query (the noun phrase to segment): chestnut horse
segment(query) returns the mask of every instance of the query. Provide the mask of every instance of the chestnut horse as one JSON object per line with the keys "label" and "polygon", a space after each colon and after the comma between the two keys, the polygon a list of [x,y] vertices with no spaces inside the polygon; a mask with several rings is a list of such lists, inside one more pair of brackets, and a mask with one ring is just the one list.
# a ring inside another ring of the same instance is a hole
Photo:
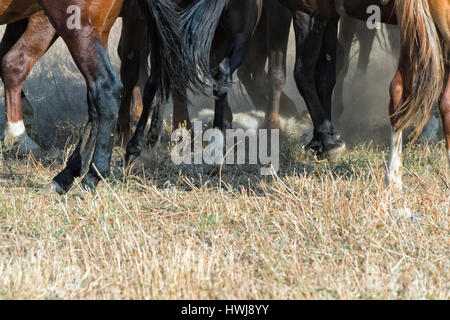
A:
{"label": "chestnut horse", "polygon": [[[122,61],[120,75],[124,87],[119,110],[118,127],[119,131],[124,134],[123,139],[128,142],[131,130],[130,122],[139,118],[142,108],[141,87],[142,89],[149,76],[148,59],[150,44],[146,41],[148,29],[145,24],[145,7],[137,0],[129,0],[124,3],[121,14],[122,20],[122,30],[121,39],[118,49],[118,54]],[[10,84],[11,77],[4,77],[6,97],[12,97],[11,91],[17,87],[21,88],[28,73],[34,65],[46,52],[58,37],[55,30],[46,16],[41,11],[28,18],[8,24],[0,44],[0,61],[18,71],[17,78],[20,83],[16,86]],[[6,99],[6,108],[7,120],[4,141],[6,145],[13,145],[20,156],[31,152],[37,157],[40,153],[40,146],[30,138],[25,129],[29,130],[33,122],[33,108],[22,90],[20,99]],[[36,44],[32,52],[25,44],[32,38],[37,36],[41,37],[41,42]],[[25,62],[15,58],[23,55],[29,57]],[[15,127],[20,129],[12,130]]]}
{"label": "chestnut horse", "polygon": [[[377,6],[380,10],[380,22],[400,25],[402,42],[398,69],[391,86],[390,92],[391,98],[389,110],[391,119],[392,133],[391,138],[392,142],[386,182],[401,189],[401,180],[400,169],[401,165],[402,131],[415,120],[419,122],[415,129],[416,136],[420,133],[431,114],[434,106],[438,103],[442,93],[444,75],[448,73],[444,68],[443,60],[447,61],[447,46],[450,39],[450,22],[447,16],[450,5],[449,0],[348,0],[311,2],[306,0],[279,0],[294,12],[294,27],[296,31],[297,51],[296,79],[300,90],[307,101],[315,127],[312,145],[325,152],[339,153],[339,145],[343,143],[337,137],[331,121],[331,107],[330,98],[335,82],[337,27],[340,13],[365,21],[369,19],[369,6]],[[441,101],[440,109],[447,143],[447,153],[450,161],[450,85],[448,82]],[[441,41],[446,45],[441,49]]]}
{"label": "chestnut horse", "polygon": [[[70,157],[64,170],[56,176],[46,190],[61,193],[68,190],[76,177],[83,176],[82,185],[95,186],[103,176],[109,172],[112,148],[122,86],[111,65],[106,48],[109,33],[122,8],[123,0],[101,0],[91,4],[81,0],[61,0],[57,3],[49,0],[0,0],[0,24],[7,24],[24,19],[43,9],[57,33],[63,38],[77,66],[85,78],[88,91],[89,120],[78,146]],[[183,93],[188,86],[198,90],[203,84],[199,78],[195,67],[187,54],[179,27],[179,16],[171,0],[147,0],[139,3],[146,5],[146,21],[149,25],[149,39],[152,45],[152,58],[153,63],[152,76],[156,89],[162,99],[167,97],[173,87]],[[33,60],[43,54],[35,54],[42,46],[42,41],[47,41],[49,46],[55,35],[50,32],[44,35],[30,36],[26,32],[15,46],[20,46],[20,50],[16,50],[16,56],[12,55],[2,61],[1,75],[5,85],[10,86],[6,98],[13,105],[20,101],[23,81],[28,73]],[[21,114],[8,113],[9,131],[24,131],[23,123],[16,121]],[[78,16],[75,17],[76,24],[70,25],[67,20],[74,14]],[[19,65],[15,62],[18,58],[25,62]],[[28,23],[27,29],[32,31],[33,24]],[[40,19],[46,19],[42,14]]]}

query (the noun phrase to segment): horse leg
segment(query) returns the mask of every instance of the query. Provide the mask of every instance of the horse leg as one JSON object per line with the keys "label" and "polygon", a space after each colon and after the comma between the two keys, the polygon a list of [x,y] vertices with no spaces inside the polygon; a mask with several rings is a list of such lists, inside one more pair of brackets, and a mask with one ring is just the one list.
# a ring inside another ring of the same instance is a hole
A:
{"label": "horse leg", "polygon": [[335,89],[335,95],[334,97],[335,101],[334,114],[335,118],[339,121],[345,109],[344,104],[344,85],[345,79],[348,73],[350,64],[350,53],[352,46],[356,30],[356,20],[352,19],[347,16],[342,16],[340,22],[339,38],[338,43],[337,66],[338,76]]}
{"label": "horse leg", "polygon": [[263,15],[254,35],[249,44],[247,54],[241,66],[238,68],[237,73],[239,79],[244,86],[255,108],[262,111],[267,112],[269,86],[269,80],[265,68],[268,54],[267,49],[267,19],[266,15]]}
{"label": "horse leg", "polygon": [[[7,25],[5,32],[2,39],[0,43],[0,61],[2,61],[4,56],[9,52],[14,45],[20,38],[26,30],[28,23],[28,19],[24,19]],[[27,130],[32,130],[33,125],[34,121],[34,110],[22,89],[21,96],[23,119],[24,125]]]}
{"label": "horse leg", "polygon": [[386,183],[399,190],[402,190],[402,178],[401,173],[402,159],[401,161],[403,142],[403,131],[398,129],[397,123],[398,119],[397,112],[411,92],[412,86],[412,71],[410,70],[408,54],[402,47],[401,51],[398,68],[390,87],[390,100],[389,111],[391,123],[391,146],[386,177]]}
{"label": "horse leg", "polygon": [[227,97],[232,85],[232,76],[235,71],[244,61],[248,47],[249,42],[256,28],[261,15],[262,1],[257,0],[247,1],[231,2],[228,13],[231,23],[231,41],[225,56],[221,63],[219,64],[217,74],[215,75],[216,85],[214,89],[214,96],[216,97],[214,123],[214,127],[222,131],[232,127],[232,115],[231,110],[228,104]]}
{"label": "horse leg", "polygon": [[146,84],[144,89],[143,106],[143,110],[141,115],[135,132],[132,138],[129,142],[126,149],[126,163],[128,163],[134,158],[139,157],[142,151],[145,141],[145,129],[153,110],[156,106],[154,99],[158,89],[157,85],[151,75]]}
{"label": "horse leg", "polygon": [[[271,129],[280,129],[281,126],[279,117],[280,109],[280,105],[283,89],[286,82],[286,65],[287,51],[289,39],[289,33],[292,16],[291,12],[282,7],[283,8],[273,8],[279,10],[277,15],[269,15],[268,35],[269,51],[269,70],[270,93],[268,113],[266,114],[265,127]],[[292,112],[296,113],[296,108],[294,103]]]}
{"label": "horse leg", "polygon": [[119,111],[118,126],[119,135],[123,138],[123,143],[127,144],[132,135],[131,122],[131,112],[134,117],[138,119],[142,110],[142,98],[140,92],[140,79],[145,76],[145,82],[148,78],[147,63],[149,51],[146,32],[142,32],[142,25],[146,25],[145,16],[140,12],[142,11],[134,0],[124,4],[122,12],[122,28],[120,52],[121,64],[120,76],[124,87]]}
{"label": "horse leg", "polygon": [[[80,29],[69,29],[66,25],[66,9],[69,1],[60,1],[56,4],[50,0],[39,0],[40,5],[45,9],[58,33],[64,40],[77,66],[84,77],[87,85],[89,119],[77,148],[70,157],[64,170],[57,175],[45,191],[54,191],[61,193],[68,190],[76,177],[83,176],[82,184],[91,187],[96,185],[102,177],[109,173],[110,163],[119,108],[119,102],[122,86],[110,62],[106,48],[107,35],[110,27],[99,30],[92,27],[96,23],[90,19],[82,19]],[[110,14],[110,21],[115,21],[112,12],[99,12],[94,19],[104,20],[106,14]],[[91,17],[91,13],[95,8],[80,6],[83,14],[87,17]]]}
{"label": "horse leg", "polygon": [[192,123],[191,123],[189,114],[188,105],[186,101],[181,97],[179,93],[177,93],[175,89],[172,93],[173,101],[173,130],[179,129],[181,127],[185,127],[189,131],[192,127]]}
{"label": "horse leg", "polygon": [[34,65],[45,53],[55,39],[56,32],[42,12],[31,16],[25,31],[7,53],[2,57],[1,75],[5,88],[5,108],[7,119],[5,134],[5,143],[17,146],[19,154],[23,155],[30,152],[36,155],[40,153],[40,147],[30,138],[26,132],[23,120],[22,105],[21,101],[23,90],[23,84],[29,73]]}
{"label": "horse leg", "polygon": [[362,22],[358,22],[362,24],[361,31],[358,36],[360,45],[358,61],[357,66],[357,72],[356,77],[365,77],[367,72],[370,61],[370,56],[372,51],[375,38],[376,34],[376,30],[369,30]]}
{"label": "horse leg", "polygon": [[[339,17],[334,17],[329,20],[325,28],[319,59],[316,70],[316,83],[317,91],[325,115],[330,123],[332,123],[332,96],[334,87],[336,82],[337,37]],[[332,133],[323,135],[323,150],[325,157],[331,160],[335,160],[346,149],[346,145],[340,138],[338,134],[334,130],[329,133]]]}
{"label": "horse leg", "polygon": [[312,119],[314,127],[314,133],[312,141],[304,148],[317,153],[322,153],[326,152],[332,154],[334,149],[340,149],[342,145],[332,143],[332,141],[337,141],[334,129],[329,116],[325,111],[318,93],[316,72],[318,63],[320,59],[323,40],[327,21],[321,21],[307,14],[297,10],[294,15],[294,29],[296,37],[296,62],[294,70],[294,75],[298,89],[305,101]]}

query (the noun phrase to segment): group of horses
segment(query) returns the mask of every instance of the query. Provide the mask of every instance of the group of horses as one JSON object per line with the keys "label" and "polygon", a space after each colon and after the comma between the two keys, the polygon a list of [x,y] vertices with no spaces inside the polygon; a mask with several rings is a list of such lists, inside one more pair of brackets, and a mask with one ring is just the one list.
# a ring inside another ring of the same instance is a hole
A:
{"label": "group of horses", "polygon": [[[185,124],[190,127],[187,92],[205,95],[212,84],[215,101],[214,127],[223,131],[232,126],[232,113],[227,101],[235,71],[239,68],[238,73],[254,103],[266,111],[265,126],[270,129],[279,129],[279,111],[294,112],[296,106],[282,91],[286,78],[286,60],[289,30],[293,21],[296,44],[295,82],[306,104],[314,126],[313,138],[306,148],[332,159],[345,151],[345,144],[334,128],[332,117],[332,101],[336,80],[339,20],[351,18],[367,21],[371,14],[369,7],[378,6],[382,23],[400,25],[401,44],[398,68],[390,87],[391,151],[386,177],[389,184],[401,189],[401,159],[403,132],[411,123],[416,122],[416,133],[420,132],[433,111],[434,106],[439,104],[446,141],[447,156],[450,162],[450,87],[448,83],[447,45],[450,40],[450,0],[153,0],[57,0],[0,0],[0,24],[8,24],[0,48],[1,67],[0,74],[4,84],[7,120],[5,137],[30,149],[38,146],[27,136],[23,120],[21,102],[24,97],[22,86],[32,67],[59,36],[63,39],[86,82],[89,119],[78,144],[64,168],[47,187],[46,191],[62,193],[68,191],[76,177],[83,177],[82,184],[93,188],[109,172],[116,127],[126,140],[131,137],[130,116],[131,100],[137,101],[136,87],[143,83],[142,113],[136,130],[127,147],[127,157],[139,155],[145,140],[144,129],[151,116],[149,135],[150,144],[156,143],[162,126],[161,105],[172,95],[174,102],[174,126]],[[119,16],[124,17],[119,53],[122,60],[121,82],[112,68],[106,47],[111,28]],[[70,29],[67,22],[69,15],[68,8],[74,6],[80,11],[80,26]],[[151,63],[150,73],[146,68],[149,55]],[[264,69],[268,59],[268,73]]]}

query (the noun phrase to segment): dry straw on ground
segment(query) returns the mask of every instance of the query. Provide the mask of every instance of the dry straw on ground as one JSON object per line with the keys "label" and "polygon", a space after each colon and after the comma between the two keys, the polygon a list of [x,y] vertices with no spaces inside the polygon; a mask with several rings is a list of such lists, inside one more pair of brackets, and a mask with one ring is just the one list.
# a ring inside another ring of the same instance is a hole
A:
{"label": "dry straw on ground", "polygon": [[167,150],[162,150],[161,161],[125,171],[120,164],[120,151],[116,149],[114,176],[101,184],[96,191],[86,192],[76,187],[66,196],[41,196],[37,192],[61,167],[61,161],[39,163],[31,159],[17,160],[3,153],[0,165],[0,298],[7,299],[29,298],[34,299],[142,299],[263,299],[328,299],[403,298],[450,299],[449,258],[449,187],[445,181],[448,171],[441,145],[437,147],[420,145],[407,151],[405,162],[405,191],[399,195],[385,190],[383,182],[386,151],[367,146],[348,152],[342,160],[332,165],[301,154],[297,144],[288,144],[283,149],[283,165],[279,177],[261,180],[254,167],[228,167],[222,175],[208,175],[202,167],[174,167],[168,160]]}

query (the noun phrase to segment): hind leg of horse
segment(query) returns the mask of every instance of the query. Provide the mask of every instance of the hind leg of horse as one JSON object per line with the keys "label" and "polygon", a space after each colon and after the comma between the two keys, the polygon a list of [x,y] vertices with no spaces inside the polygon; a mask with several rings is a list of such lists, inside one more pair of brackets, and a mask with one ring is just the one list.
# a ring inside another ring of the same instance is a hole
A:
{"label": "hind leg of horse", "polygon": [[228,94],[232,86],[232,77],[234,72],[242,63],[245,57],[247,47],[250,36],[250,34],[237,34],[232,37],[231,44],[224,60],[219,64],[217,73],[215,77],[217,84],[214,89],[214,95],[216,98],[215,106],[214,127],[222,131],[232,127],[232,113],[227,100]]}
{"label": "hind leg of horse", "polygon": [[[5,32],[2,39],[0,43],[0,61],[2,61],[4,56],[6,55],[17,42],[26,30],[28,24],[28,20],[24,19],[7,25]],[[26,130],[31,130],[33,126],[34,122],[34,111],[24,92],[23,93],[23,89],[21,93],[22,110],[23,116],[23,120]],[[3,139],[2,132],[0,135]]]}
{"label": "hind leg of horse", "polygon": [[132,135],[131,122],[133,113],[133,118],[139,119],[142,111],[142,103],[141,88],[142,78],[144,85],[147,80],[149,75],[147,65],[147,61],[149,53],[149,48],[144,44],[147,40],[146,32],[142,32],[142,24],[146,23],[144,17],[139,14],[140,9],[136,8],[137,4],[131,1],[129,4],[125,4],[122,12],[123,18],[120,50],[119,54],[121,58],[121,68],[120,72],[121,78],[124,88],[119,111],[118,126],[117,126],[119,133],[125,144],[128,142]]}
{"label": "hind leg of horse", "polygon": [[354,36],[356,31],[356,20],[343,16],[341,19],[340,27],[338,44],[337,63],[337,68],[338,76],[335,89],[335,97],[334,95],[335,105],[333,115],[338,122],[344,112],[344,82],[349,70],[350,60],[350,53],[353,41]]}
{"label": "hind leg of horse", "polygon": [[55,39],[55,31],[42,12],[30,17],[26,30],[8,52],[3,56],[1,70],[1,75],[5,88],[5,107],[7,118],[5,134],[5,142],[17,146],[20,154],[31,152],[35,154],[39,154],[40,150],[39,146],[30,138],[26,132],[23,120],[22,106],[23,84],[29,73],[34,65],[45,53]]}
{"label": "hind leg of horse", "polygon": [[189,114],[188,105],[186,101],[180,96],[181,95],[174,90],[173,90],[172,94],[173,100],[173,130],[179,129],[180,127],[184,127],[188,130],[192,129],[192,125]]}
{"label": "hind leg of horse", "polygon": [[[289,39],[289,33],[292,16],[291,12],[281,7],[279,12],[279,16],[274,16],[275,20],[269,17],[268,33],[269,51],[269,69],[268,67],[270,85],[269,108],[266,118],[266,127],[270,129],[280,129],[281,126],[279,116],[283,89],[286,82],[286,65],[287,51]],[[292,111],[296,113],[295,103]]]}
{"label": "hind leg of horse", "polygon": [[398,190],[402,190],[402,177],[401,173],[403,140],[403,131],[398,129],[397,122],[398,120],[397,113],[407,97],[409,96],[412,89],[412,73],[409,69],[409,62],[408,53],[402,49],[400,55],[398,69],[390,87],[390,97],[391,95],[389,110],[391,125],[391,146],[386,177],[386,184]]}
{"label": "hind leg of horse", "polygon": [[[67,8],[68,1],[60,1],[56,4],[49,0],[39,0],[40,4],[47,12],[58,33],[64,40],[76,64],[86,81],[88,92],[89,119],[77,148],[69,159],[63,171],[54,178],[52,183],[46,191],[55,191],[61,193],[68,190],[76,177],[85,175],[82,181],[83,185],[91,187],[96,185],[102,177],[109,173],[112,150],[119,108],[119,102],[122,86],[111,64],[105,47],[109,28],[98,30],[92,28],[90,19],[83,20],[79,29],[68,29],[66,25],[66,18],[60,14]],[[83,7],[81,12],[88,16],[89,13],[82,11],[87,9]],[[102,19],[98,15],[96,19]],[[83,48],[89,48],[88,52]]]}
{"label": "hind leg of horse", "polygon": [[370,30],[363,26],[362,31],[359,36],[360,49],[359,54],[357,68],[357,76],[365,76],[367,72],[370,61],[370,56],[372,51],[375,38],[376,34],[376,30]]}
{"label": "hind leg of horse", "polygon": [[214,89],[214,96],[216,97],[214,123],[214,127],[222,131],[227,128],[232,128],[232,114],[227,99],[228,94],[232,86],[232,78],[233,74],[242,64],[246,56],[249,43],[258,24],[261,15],[262,5],[262,0],[248,0],[242,1],[230,2],[228,15],[230,23],[230,32],[231,36],[228,48],[224,58],[218,67],[218,71],[215,77],[217,83]]}
{"label": "hind leg of horse", "polygon": [[268,99],[269,85],[268,86],[269,80],[265,68],[267,57],[266,35],[264,30],[260,30],[264,27],[262,20],[259,26],[254,37],[250,42],[247,55],[242,64],[238,69],[237,72],[238,77],[244,86],[255,108],[262,111],[267,112]]}
{"label": "hind leg of horse", "polygon": [[139,122],[135,132],[132,138],[129,142],[126,149],[126,163],[128,163],[134,158],[139,157],[142,151],[145,141],[145,129],[149,120],[151,114],[155,107],[154,99],[158,88],[151,75],[146,84],[144,89],[143,106],[143,110],[139,120]]}

